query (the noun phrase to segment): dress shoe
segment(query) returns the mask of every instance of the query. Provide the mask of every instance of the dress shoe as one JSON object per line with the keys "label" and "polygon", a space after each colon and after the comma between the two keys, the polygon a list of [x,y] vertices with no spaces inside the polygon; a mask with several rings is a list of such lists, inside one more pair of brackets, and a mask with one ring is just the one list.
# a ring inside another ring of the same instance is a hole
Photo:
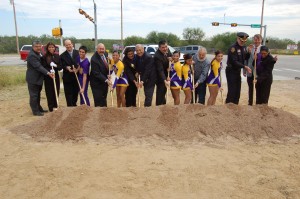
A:
{"label": "dress shoe", "polygon": [[45,115],[41,112],[34,112],[33,115],[36,116],[42,116]]}
{"label": "dress shoe", "polygon": [[43,110],[43,109],[39,111],[42,113],[47,113],[49,111],[47,110]]}

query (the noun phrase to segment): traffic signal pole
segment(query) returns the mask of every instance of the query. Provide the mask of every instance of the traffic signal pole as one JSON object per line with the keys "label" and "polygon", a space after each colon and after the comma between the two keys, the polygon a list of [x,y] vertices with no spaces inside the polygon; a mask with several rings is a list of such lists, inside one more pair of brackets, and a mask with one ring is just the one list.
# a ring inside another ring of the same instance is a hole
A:
{"label": "traffic signal pole", "polygon": [[219,26],[220,24],[223,25],[230,25],[231,27],[244,26],[250,26],[252,28],[259,28],[261,29],[260,34],[262,34],[262,28],[264,28],[263,46],[264,45],[266,44],[266,33],[267,25],[263,25],[263,26],[260,24],[244,24],[230,23],[226,23],[212,22],[212,26]]}
{"label": "traffic signal pole", "polygon": [[[65,46],[63,44],[63,36],[61,34],[60,38],[61,46]],[[59,26],[62,30],[61,20],[59,18]]]}
{"label": "traffic signal pole", "polygon": [[79,13],[83,15],[93,23],[94,23],[94,27],[95,39],[94,37],[95,45],[95,49],[96,49],[98,44],[97,31],[97,7],[95,1],[93,0],[94,6],[94,19],[86,13],[83,9],[79,8]]}

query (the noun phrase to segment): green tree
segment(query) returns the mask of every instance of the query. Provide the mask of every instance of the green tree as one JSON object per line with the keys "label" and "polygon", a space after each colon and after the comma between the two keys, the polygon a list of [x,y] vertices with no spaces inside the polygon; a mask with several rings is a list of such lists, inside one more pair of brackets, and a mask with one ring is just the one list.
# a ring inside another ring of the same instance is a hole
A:
{"label": "green tree", "polygon": [[142,44],[146,43],[146,39],[142,37],[136,36],[128,36],[130,37],[126,37],[124,41],[124,45],[126,46],[131,45]]}
{"label": "green tree", "polygon": [[188,44],[193,44],[197,45],[198,44],[200,45],[205,35],[205,34],[201,28],[186,28],[184,29],[182,34],[184,39],[188,41]]}
{"label": "green tree", "polygon": [[266,43],[266,47],[267,46],[271,49],[286,49],[288,44],[295,44],[295,41],[294,41],[290,39],[281,39],[274,37],[269,37],[267,38],[268,42]]}
{"label": "green tree", "polygon": [[146,37],[147,43],[151,43],[156,44],[159,42],[158,36],[158,32],[157,31],[153,31],[149,33],[148,34]]}
{"label": "green tree", "polygon": [[227,33],[218,34],[212,37],[211,41],[211,45],[212,51],[220,50],[224,53],[227,54],[227,52],[229,48],[236,40],[236,33],[235,33],[225,32]]}
{"label": "green tree", "polygon": [[167,40],[169,45],[172,46],[177,47],[181,45],[181,43],[180,38],[176,35],[172,33],[169,33],[167,36]]}

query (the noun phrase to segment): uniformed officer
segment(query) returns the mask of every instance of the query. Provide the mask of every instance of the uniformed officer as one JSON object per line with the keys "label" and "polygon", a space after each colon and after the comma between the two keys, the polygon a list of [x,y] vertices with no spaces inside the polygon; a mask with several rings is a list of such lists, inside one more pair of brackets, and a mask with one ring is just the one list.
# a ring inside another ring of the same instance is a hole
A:
{"label": "uniformed officer", "polygon": [[226,70],[226,74],[228,90],[226,101],[226,103],[231,103],[238,104],[239,102],[240,95],[241,89],[241,69],[243,68],[249,73],[251,73],[251,69],[246,65],[246,62],[250,55],[247,51],[245,44],[249,35],[246,33],[242,32],[238,32],[237,35],[237,41],[229,48],[228,53],[227,65]]}

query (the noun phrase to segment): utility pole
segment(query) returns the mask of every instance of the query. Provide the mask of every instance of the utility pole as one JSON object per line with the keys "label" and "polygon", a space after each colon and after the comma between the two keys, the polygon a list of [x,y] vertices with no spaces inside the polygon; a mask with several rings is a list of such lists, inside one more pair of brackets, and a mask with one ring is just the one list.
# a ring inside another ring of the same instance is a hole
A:
{"label": "utility pole", "polygon": [[[61,46],[65,46],[63,44],[63,36],[61,34],[60,38]],[[62,30],[61,20],[59,18],[59,28]]]}
{"label": "utility pole", "polygon": [[264,11],[264,0],[262,0],[262,9],[261,18],[261,22],[260,35],[262,35],[263,19]]}
{"label": "utility pole", "polygon": [[93,0],[94,6],[94,26],[95,40],[95,51],[96,49],[98,44],[97,31],[97,7],[95,1]]}
{"label": "utility pole", "polygon": [[124,47],[123,36],[123,9],[122,0],[121,1],[121,43],[122,49]]}
{"label": "utility pole", "polygon": [[[94,37],[95,45],[95,51],[96,49],[98,44],[97,33],[97,9],[96,5],[95,0],[93,0],[94,6],[94,19],[88,15],[85,11],[81,9],[81,6],[79,9],[79,13],[83,15],[93,23],[94,23],[94,27],[95,39]],[[81,1],[80,2],[81,4]]]}
{"label": "utility pole", "polygon": [[19,55],[19,47],[18,34],[17,25],[16,16],[15,7],[14,0],[10,0],[10,4],[13,6],[14,18],[15,27],[16,35],[16,42],[17,52]]}

